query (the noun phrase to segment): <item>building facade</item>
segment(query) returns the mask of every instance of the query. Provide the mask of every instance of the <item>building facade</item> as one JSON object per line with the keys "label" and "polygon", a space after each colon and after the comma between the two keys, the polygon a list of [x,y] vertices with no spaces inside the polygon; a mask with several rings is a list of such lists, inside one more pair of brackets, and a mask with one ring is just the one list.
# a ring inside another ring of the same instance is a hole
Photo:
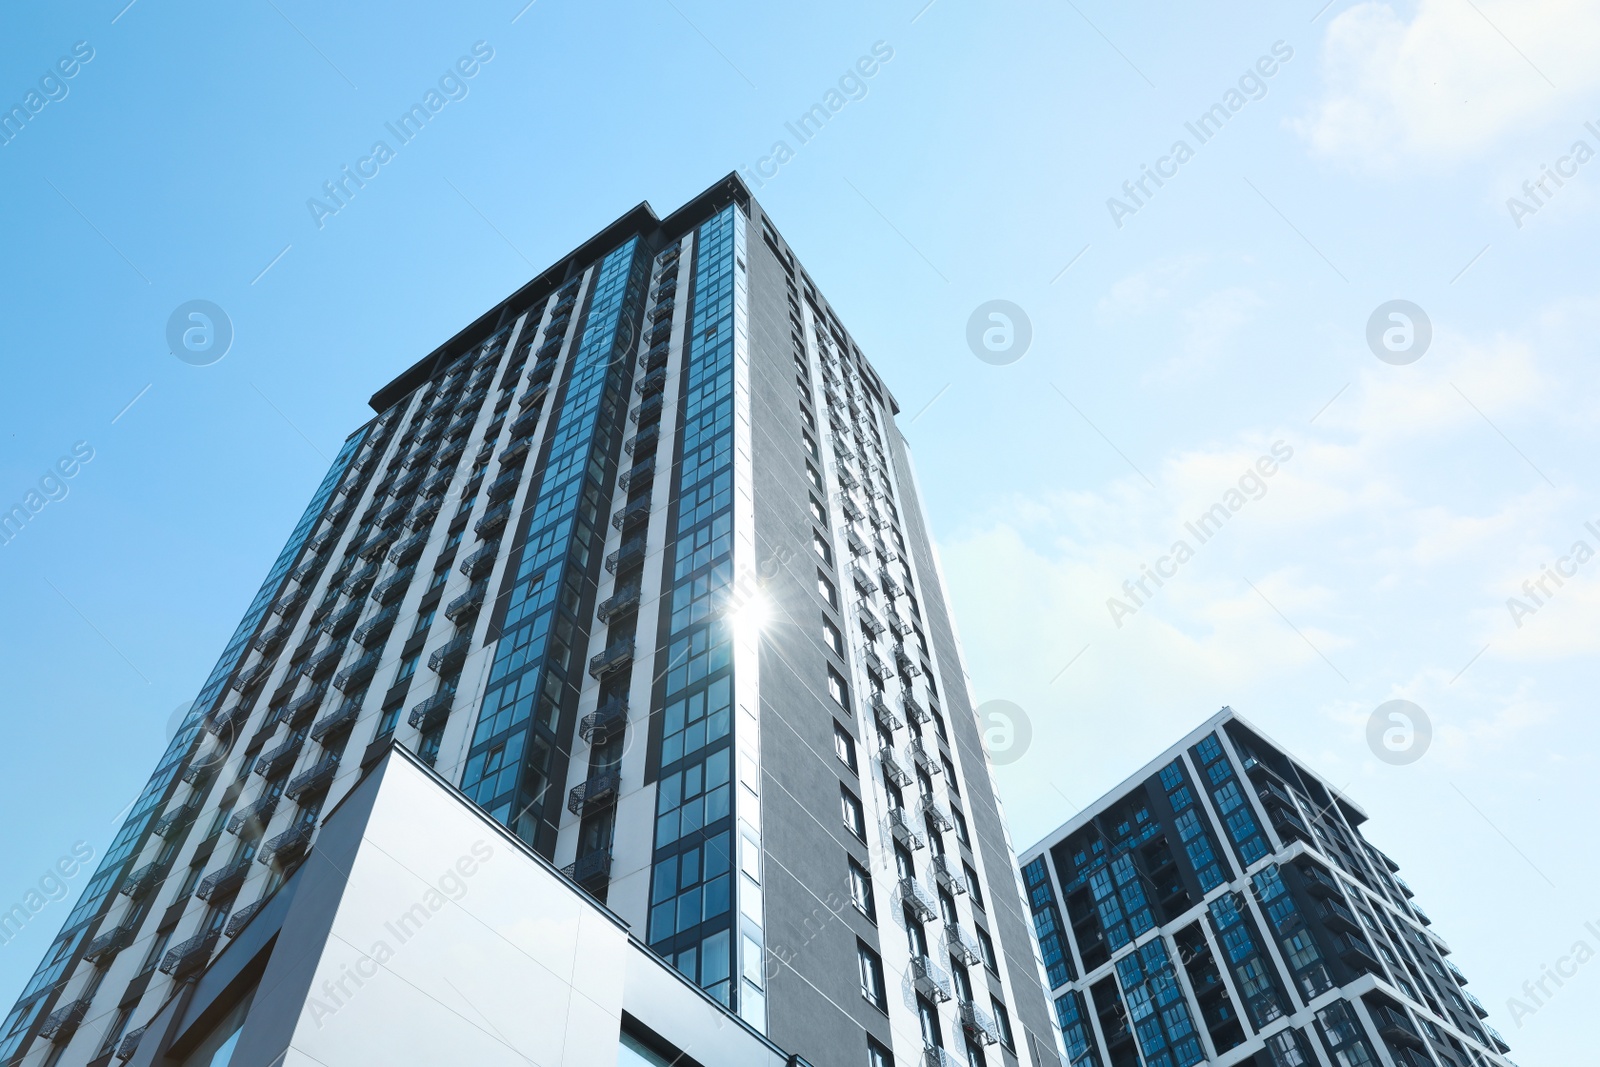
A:
{"label": "building facade", "polygon": [[349,437],[53,947],[0,1030],[0,1065],[102,1065],[136,1055],[147,1025],[315,854],[322,818],[398,742],[627,924],[635,937],[752,1029],[813,1064],[1055,1064],[1057,1045],[1008,838],[979,736],[943,589],[891,395],[746,187],[732,175],[664,219],[638,206],[376,393],[374,419]]}
{"label": "building facade", "polygon": [[1392,859],[1365,840],[1359,829],[1368,817],[1357,805],[1226,707],[1161,756],[1022,855],[1023,876],[1067,1059],[1073,1067],[1190,1067],[1199,1063],[1264,1067],[1506,1067],[1507,1044],[1483,1019],[1487,1016]]}

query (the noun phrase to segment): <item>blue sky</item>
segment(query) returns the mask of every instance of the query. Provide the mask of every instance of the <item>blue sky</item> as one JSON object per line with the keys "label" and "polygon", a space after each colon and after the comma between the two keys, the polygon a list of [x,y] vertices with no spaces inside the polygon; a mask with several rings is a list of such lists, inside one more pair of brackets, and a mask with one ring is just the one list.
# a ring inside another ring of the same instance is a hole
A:
{"label": "blue sky", "polygon": [[[118,0],[7,11],[0,41],[0,103],[21,104],[81,41],[93,50],[0,152],[7,221],[0,307],[6,325],[0,508],[19,502],[81,441],[93,452],[0,556],[0,665],[9,684],[0,901],[17,899],[80,838],[102,849],[161,748],[172,710],[192,697],[344,436],[368,416],[366,396],[554,259],[643,198],[667,212],[730,170],[752,170],[783,139],[794,152],[756,192],[899,398],[979,700],[1013,700],[1031,718],[1032,747],[997,772],[1019,846],[1030,843],[1224,703],[1252,719],[1366,804],[1371,838],[1397,857],[1519,1058],[1533,1063],[1582,1047],[1600,976],[1582,972],[1518,1028],[1504,1003],[1598,920],[1592,789],[1600,559],[1577,563],[1575,541],[1600,550],[1590,459],[1596,442],[1596,220],[1600,141],[1600,11],[1576,0],[1244,3],[1202,13],[1094,0],[980,6],[960,0],[743,6],[696,1],[393,4],[352,10],[274,0],[236,6]],[[449,102],[322,226],[307,206],[480,43],[493,56],[442,89]],[[1107,609],[1278,441],[1293,455],[1130,616]],[[225,308],[236,335],[225,359],[201,368],[167,352],[168,316],[194,298]],[[1434,731],[1425,755],[1401,767],[1378,761],[1364,739],[1374,708],[1399,697],[1423,707]],[[979,361],[965,342],[969,315],[994,298],[1025,310],[1032,345],[1008,366]],[[1401,298],[1424,310],[1433,339],[1414,363],[1381,362],[1365,340],[1373,310]],[[787,129],[878,45],[893,52],[804,145]],[[18,989],[69,907],[55,903],[0,954],[0,990]],[[1572,573],[1532,602],[1520,589],[1565,556]],[[1228,117],[1203,140],[1187,128],[1218,103]]]}

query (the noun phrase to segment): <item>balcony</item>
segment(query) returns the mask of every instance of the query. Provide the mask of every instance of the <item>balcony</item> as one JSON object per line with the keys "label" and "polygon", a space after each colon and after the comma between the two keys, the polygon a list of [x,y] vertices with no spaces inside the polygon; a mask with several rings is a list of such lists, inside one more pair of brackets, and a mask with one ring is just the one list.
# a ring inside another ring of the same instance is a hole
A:
{"label": "balcony", "polygon": [[898,670],[908,678],[914,678],[922,674],[922,669],[917,659],[911,655],[904,645],[897,644],[895,648],[895,659]]}
{"label": "balcony", "polygon": [[91,1002],[88,996],[68,1003],[53,1012],[45,1021],[39,1032],[39,1036],[58,1045],[64,1045],[76,1031],[86,1016]]}
{"label": "balcony", "polygon": [[899,754],[893,748],[885,747],[880,751],[879,756],[886,778],[895,784],[904,787],[909,786],[913,783],[914,779],[910,772],[902,765]]}
{"label": "balcony", "polygon": [[453,705],[454,691],[446,689],[436,693],[420,702],[412,709],[408,721],[412,727],[425,734],[443,725],[447,720]]}
{"label": "balcony", "polygon": [[1368,1006],[1379,1033],[1389,1044],[1425,1049],[1426,1044],[1403,1012],[1379,1003],[1369,1003]]}
{"label": "balcony", "polygon": [[[345,650],[345,646],[341,641],[324,648],[312,656],[306,664],[304,674],[313,678],[323,678],[337,666]],[[356,607],[362,606],[357,603]]]}
{"label": "balcony", "polygon": [[395,546],[389,554],[389,560],[397,565],[404,566],[415,562],[423,552],[431,535],[431,530],[423,530],[408,537]]}
{"label": "balcony", "polygon": [[938,917],[938,903],[935,897],[924,888],[915,877],[902,877],[898,883],[903,902],[917,917],[920,921],[927,922],[932,921]]}
{"label": "balcony", "polygon": [[242,859],[231,863],[206,876],[199,884],[195,891],[196,898],[203,901],[223,901],[232,898],[242,886],[249,873],[252,860]]}
{"label": "balcony", "polygon": [[436,496],[426,499],[417,505],[407,521],[408,527],[414,531],[426,529],[440,509],[442,501]]}
{"label": "balcony", "polygon": [[224,935],[232,940],[247,925],[250,920],[267,902],[267,898],[261,898],[235,911],[230,917],[224,930]]}
{"label": "balcony", "polygon": [[602,622],[608,623],[624,617],[638,608],[640,600],[640,591],[638,585],[630,585],[616,591],[613,595],[598,605],[596,610],[597,616]]}
{"label": "balcony", "polygon": [[281,868],[286,867],[303,857],[309,850],[315,826],[309,822],[302,822],[266,841],[257,857],[258,862],[270,866],[275,864]]}
{"label": "balcony", "polygon": [[618,549],[609,554],[604,561],[607,571],[614,574],[621,570],[643,561],[647,551],[647,541],[642,535],[623,542]]}
{"label": "balcony", "polygon": [[932,862],[933,870],[937,883],[946,890],[954,894],[962,894],[968,891],[964,875],[958,868],[957,863],[945,855],[934,855]]}
{"label": "balcony", "polygon": [[670,318],[675,308],[675,297],[668,295],[666,299],[660,301],[651,309],[650,316],[652,324],[658,323],[663,319]]}
{"label": "balcony", "polygon": [[280,615],[286,616],[296,610],[307,599],[309,592],[304,586],[300,586],[277,600],[273,606],[273,612]]}
{"label": "balcony", "polygon": [[852,555],[857,557],[864,556],[868,551],[868,547],[864,539],[851,528],[847,533],[846,538],[847,546]]}
{"label": "balcony", "polygon": [[954,827],[948,812],[930,795],[925,795],[921,801],[921,810],[927,822],[942,832],[948,832]]}
{"label": "balcony", "polygon": [[1296,867],[1305,879],[1307,891],[1315,895],[1342,900],[1343,894],[1334,878],[1318,864],[1307,862]]}
{"label": "balcony", "polygon": [[[945,1048],[934,1046],[926,1046],[923,1051],[922,1060],[923,1067],[967,1067],[958,1058],[950,1053]],[[1080,1062],[1089,1063],[1088,1059]]]}
{"label": "balcony", "polygon": [[191,797],[186,803],[168,811],[154,824],[152,831],[156,836],[165,840],[177,836],[191,824],[201,808],[200,797],[196,795]]}
{"label": "balcony", "polygon": [[570,791],[567,806],[570,813],[580,816],[607,806],[616,799],[620,785],[620,776],[615,773],[601,773],[590,778]]}
{"label": "balcony", "polygon": [[951,956],[970,967],[985,963],[981,947],[974,936],[961,927],[959,923],[947,921],[944,925],[945,941]]}
{"label": "balcony", "polygon": [[228,821],[227,832],[236,836],[249,824],[264,826],[269,822],[276,809],[279,799],[276,795],[268,794],[236,811]]}
{"label": "balcony", "polygon": [[466,591],[452,600],[447,606],[444,613],[447,619],[458,624],[464,620],[476,615],[486,597],[487,580],[478,580]]}
{"label": "balcony", "polygon": [[1466,986],[1469,981],[1462,971],[1450,959],[1445,959],[1443,962],[1458,986]]}
{"label": "balcony", "polygon": [[882,659],[874,652],[869,649],[864,652],[863,661],[866,671],[881,684],[887,681],[890,675],[890,671]]}
{"label": "balcony", "polygon": [[398,530],[389,529],[380,531],[363,544],[358,554],[363,560],[374,561],[379,559],[389,547],[398,538]]}
{"label": "balcony", "polygon": [[459,566],[459,572],[474,580],[484,577],[492,570],[497,557],[500,543],[497,538],[470,554]]}
{"label": "balcony", "polygon": [[1357,970],[1376,975],[1382,975],[1381,966],[1371,948],[1362,937],[1351,934],[1343,934],[1335,932],[1331,938],[1338,954],[1348,965]]}
{"label": "balcony", "polygon": [[369,651],[335,675],[332,681],[334,687],[344,693],[349,693],[353,690],[362,686],[373,677],[381,657],[381,651]]}
{"label": "balcony", "polygon": [[638,457],[653,455],[659,440],[659,426],[652,426],[639,432],[624,443],[624,450],[630,455]]}
{"label": "balcony", "polygon": [[120,893],[137,902],[145,896],[164,879],[170,868],[170,861],[153,861],[131,872],[123,882],[119,889]]}
{"label": "balcony", "polygon": [[311,767],[290,780],[285,790],[285,795],[292,801],[298,802],[307,797],[314,796],[326,789],[336,775],[340,760],[339,753],[329,753]]}
{"label": "balcony", "polygon": [[619,530],[624,530],[648,519],[651,509],[651,500],[646,497],[633,502],[620,510],[612,516],[612,526]]}
{"label": "balcony", "polygon": [[454,442],[436,454],[431,462],[435,468],[442,469],[454,464],[464,452],[465,442]]}
{"label": "balcony", "polygon": [[221,936],[221,930],[211,930],[192,937],[169,950],[160,966],[160,971],[180,981],[202,969],[209,961],[211,953]]}
{"label": "balcony", "polygon": [[905,694],[902,699],[902,705],[909,717],[920,723],[926,724],[931,721],[932,716],[926,707],[922,706],[909,694]]}
{"label": "balcony", "polygon": [[251,691],[265,680],[266,676],[270,669],[270,664],[264,660],[256,663],[237,674],[232,683],[232,687],[236,692],[245,693]]}
{"label": "balcony", "polygon": [[930,958],[926,956],[914,956],[911,962],[911,973],[916,991],[937,1002],[946,1002],[953,998],[950,976]]}
{"label": "balcony", "polygon": [[649,397],[661,394],[664,390],[668,374],[666,367],[661,367],[647,374],[636,383],[635,388],[642,397]]}
{"label": "balcony", "polygon": [[897,597],[902,594],[902,589],[898,582],[885,571],[880,571],[879,575],[879,579],[886,595],[891,598]]}
{"label": "balcony", "polygon": [[455,475],[455,469],[451,468],[440,472],[429,478],[421,488],[422,495],[426,497],[434,497],[443,494],[449,487]]}
{"label": "balcony", "polygon": [[913,630],[913,626],[898,614],[891,605],[885,615],[890,631],[897,637],[903,638]]}
{"label": "balcony", "polygon": [[513,505],[512,501],[506,501],[488,510],[474,525],[474,531],[481,540],[494,535],[505,526],[512,512]]}
{"label": "balcony", "polygon": [[1425,926],[1431,926],[1432,922],[1431,918],[1419,903],[1412,899],[1409,903],[1418,920]]}
{"label": "balcony", "polygon": [[522,474],[520,468],[503,474],[491,483],[485,495],[491,504],[495,504],[510,497],[515,493]]}
{"label": "balcony", "polygon": [[205,722],[205,727],[209,732],[225,741],[230,740],[245,723],[251,714],[251,706],[244,704],[237,704],[218,715],[208,717]]}
{"label": "balcony", "polygon": [[877,587],[865,570],[858,566],[852,566],[851,571],[852,579],[859,593],[864,597],[871,597],[877,593]]}
{"label": "balcony", "polygon": [[885,630],[884,623],[865,606],[861,606],[858,610],[858,615],[862,628],[874,639],[878,638]]}
{"label": "balcony", "polygon": [[378,563],[370,563],[351,575],[343,582],[340,591],[353,597],[360,597],[371,587],[376,578],[379,568]]}
{"label": "balcony", "polygon": [[959,1004],[959,1015],[963,1030],[974,1040],[981,1044],[988,1045],[996,1044],[1000,1039],[998,1026],[994,1018],[971,1000],[962,1000]]}
{"label": "balcony", "polygon": [[625,667],[632,663],[634,654],[635,640],[630,637],[613,643],[601,653],[591,658],[589,665],[589,674],[598,679]]}
{"label": "balcony", "polygon": [[1495,1048],[1502,1054],[1510,1052],[1510,1047],[1501,1034],[1493,1027],[1485,1024],[1484,1028],[1492,1040]]}
{"label": "balcony", "polygon": [[466,659],[472,645],[472,636],[470,632],[460,634],[435,650],[429,657],[428,668],[442,675],[449,675],[459,669]]}
{"label": "balcony", "polygon": [[655,472],[655,460],[653,455],[637,462],[634,466],[620,476],[619,485],[625,490],[630,491],[637,487],[653,480]]}
{"label": "balcony", "polygon": [[280,645],[293,629],[292,624],[284,623],[276,626],[257,635],[251,642],[251,647],[265,655],[269,655]]}
{"label": "balcony", "polygon": [[665,368],[669,359],[670,343],[662,343],[654,346],[640,357],[640,365],[647,373]]}
{"label": "balcony", "polygon": [[615,737],[620,737],[625,730],[628,706],[626,696],[620,694],[610,698],[594,712],[583,717],[579,726],[579,732],[583,739],[592,745],[600,745]]}
{"label": "balcony", "polygon": [[642,428],[658,422],[663,408],[662,396],[658,394],[642,401],[639,406],[630,413],[630,420]]}
{"label": "balcony", "polygon": [[132,944],[138,928],[133,925],[122,925],[102,933],[91,942],[85,951],[84,958],[100,965],[106,964],[120,952]]}
{"label": "balcony", "polygon": [[288,739],[258,758],[254,766],[255,773],[269,779],[276,777],[291,768],[304,746],[304,733],[290,735]]}
{"label": "balcony", "polygon": [[325,744],[334,737],[353,725],[359,717],[361,710],[361,702],[354,699],[345,699],[337,710],[317,721],[312,727],[310,733],[311,739],[321,744]]}
{"label": "balcony", "polygon": [[922,738],[914,736],[910,738],[909,751],[917,767],[931,776],[941,773],[942,766],[937,756],[926,748]]}
{"label": "balcony", "polygon": [[877,722],[886,729],[892,731],[903,727],[903,723],[884,699],[881,694],[874,694],[872,701],[872,709]]}
{"label": "balcony", "polygon": [[925,847],[925,842],[920,831],[915,827],[905,809],[896,807],[889,811],[889,821],[891,833],[895,840],[910,849],[915,850]]}
{"label": "balcony", "polygon": [[352,640],[359,646],[369,649],[386,639],[398,617],[399,610],[398,605],[391,605],[383,608],[354,631]]}
{"label": "balcony", "polygon": [[[513,427],[514,433],[527,419],[532,419],[532,423],[536,428],[542,409],[542,402],[548,394],[548,387],[544,385],[538,385],[530,388],[518,402],[519,411],[526,412]],[[531,429],[525,432],[532,432]]]}
{"label": "balcony", "polygon": [[562,869],[561,873],[581,886],[591,886],[608,879],[613,859],[607,849],[597,849],[588,853]]}

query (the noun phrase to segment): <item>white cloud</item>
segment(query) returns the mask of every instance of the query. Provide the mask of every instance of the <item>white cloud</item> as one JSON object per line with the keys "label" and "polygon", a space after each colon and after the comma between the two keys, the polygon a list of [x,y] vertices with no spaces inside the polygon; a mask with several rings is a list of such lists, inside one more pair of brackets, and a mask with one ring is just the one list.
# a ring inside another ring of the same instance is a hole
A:
{"label": "white cloud", "polygon": [[1600,44],[1600,7],[1587,0],[1421,0],[1408,22],[1389,3],[1363,2],[1343,11],[1329,23],[1321,54],[1325,95],[1293,126],[1321,154],[1382,171],[1448,163],[1485,151],[1519,128],[1548,121],[1565,105],[1590,95],[1600,83],[1600,66],[1592,59]]}

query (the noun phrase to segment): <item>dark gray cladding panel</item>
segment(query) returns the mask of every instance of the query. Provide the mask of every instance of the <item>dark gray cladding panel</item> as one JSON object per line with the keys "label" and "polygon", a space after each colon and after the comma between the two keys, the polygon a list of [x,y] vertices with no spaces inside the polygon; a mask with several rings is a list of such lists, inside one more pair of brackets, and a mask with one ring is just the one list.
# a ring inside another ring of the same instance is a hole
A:
{"label": "dark gray cladding panel", "polygon": [[957,649],[944,592],[934,565],[930,536],[912,478],[905,439],[897,429],[888,436],[896,478],[905,506],[903,513],[907,543],[921,580],[920,599],[929,641],[942,682],[941,693],[954,746],[958,749],[963,774],[962,791],[976,846],[980,850],[988,880],[987,914],[991,932],[1006,960],[1016,1000],[1011,1006],[1014,1022],[1040,1036],[1046,1048],[1054,1049],[1053,1024],[1041,986],[1042,981],[1034,953],[1032,931],[1019,890],[1015,860],[1010,851],[989,776],[976,717],[967,692],[964,666]]}
{"label": "dark gray cladding panel", "polygon": [[767,947],[769,1037],[816,1065],[864,1063],[866,1051],[863,1027],[886,1039],[887,1019],[860,997],[856,949],[857,935],[876,944],[876,930],[849,905],[846,855],[865,856],[866,849],[845,830],[840,816],[839,785],[845,778],[858,795],[861,787],[833,754],[833,706],[825,688],[828,653],[820,638],[823,603],[817,588],[801,430],[784,269],[763,240],[759,215],[748,229],[753,468],[756,550],[771,608],[760,663],[764,883]]}

